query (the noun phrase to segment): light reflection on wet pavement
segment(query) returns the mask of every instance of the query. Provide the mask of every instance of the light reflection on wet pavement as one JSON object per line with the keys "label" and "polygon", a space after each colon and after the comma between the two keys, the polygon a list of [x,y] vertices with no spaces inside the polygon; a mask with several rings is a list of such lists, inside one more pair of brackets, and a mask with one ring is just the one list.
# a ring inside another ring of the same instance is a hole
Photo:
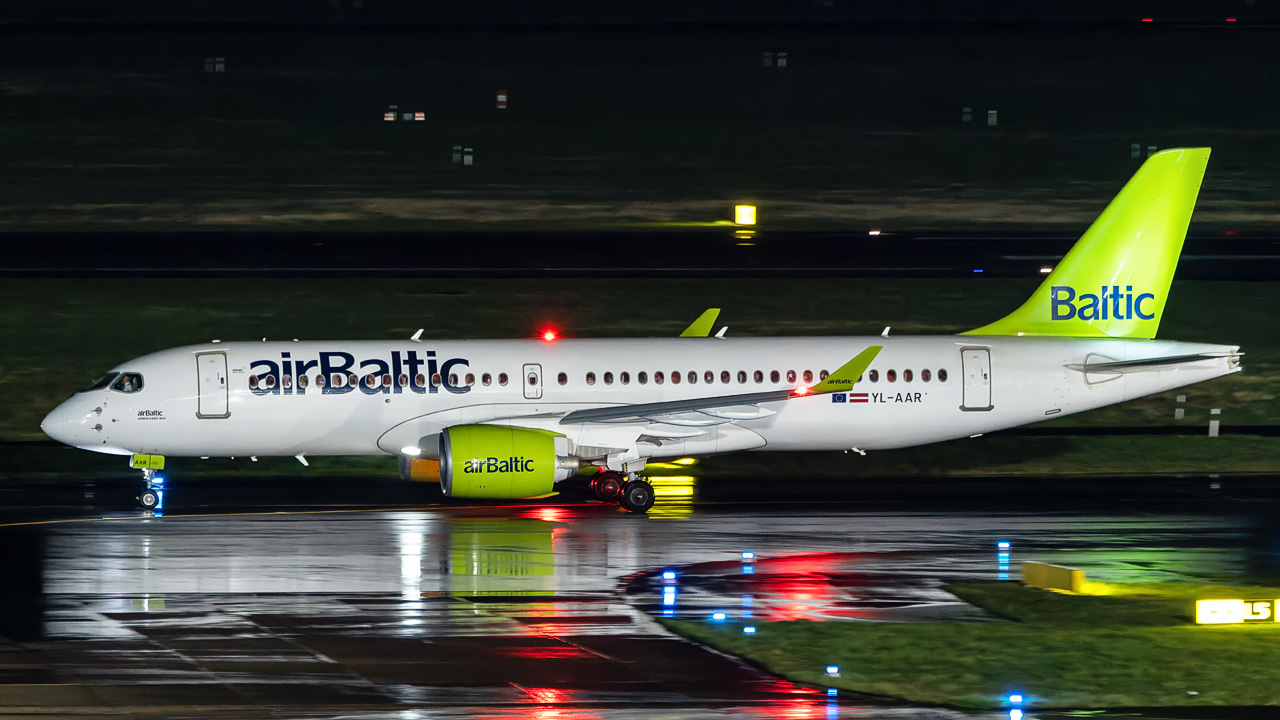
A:
{"label": "light reflection on wet pavement", "polygon": [[1248,547],[1249,521],[1229,516],[1160,517],[945,513],[853,513],[807,507],[785,511],[688,510],[675,519],[632,517],[606,505],[439,508],[413,511],[125,518],[1,530],[7,551],[37,556],[41,604],[13,605],[2,634],[24,641],[0,646],[0,710],[9,714],[107,708],[129,715],[258,717],[287,708],[295,717],[542,717],[546,718],[959,716],[951,711],[878,705],[846,697],[831,703],[820,688],[802,688],[669,635],[650,615],[697,618],[722,610],[728,618],[913,621],[987,618],[940,589],[945,582],[1000,579],[1026,558],[1070,563],[1101,580],[1189,580],[1257,570],[1259,559]]}

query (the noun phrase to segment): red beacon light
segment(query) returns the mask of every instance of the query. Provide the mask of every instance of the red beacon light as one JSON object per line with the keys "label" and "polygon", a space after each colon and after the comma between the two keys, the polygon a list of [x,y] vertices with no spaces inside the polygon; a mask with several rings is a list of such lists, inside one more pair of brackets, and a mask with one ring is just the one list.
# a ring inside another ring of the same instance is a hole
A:
{"label": "red beacon light", "polygon": [[810,393],[810,388],[803,386],[799,386],[794,389],[792,393],[793,396],[802,396],[806,395]]}
{"label": "red beacon light", "polygon": [[553,328],[547,328],[541,332],[541,339],[547,342],[553,342],[558,339],[558,332]]}

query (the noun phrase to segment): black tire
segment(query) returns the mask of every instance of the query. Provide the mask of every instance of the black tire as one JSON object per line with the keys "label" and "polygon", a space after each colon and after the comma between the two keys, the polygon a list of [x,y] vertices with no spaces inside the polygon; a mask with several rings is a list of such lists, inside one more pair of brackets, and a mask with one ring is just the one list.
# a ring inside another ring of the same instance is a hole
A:
{"label": "black tire", "polygon": [[153,490],[149,489],[145,489],[137,496],[137,501],[140,507],[145,510],[154,510],[159,500],[159,495]]}
{"label": "black tire", "polygon": [[654,489],[650,484],[642,480],[634,480],[623,486],[620,502],[621,506],[628,511],[636,513],[644,513],[653,506],[655,499]]}
{"label": "black tire", "polygon": [[591,482],[591,489],[596,499],[606,502],[618,502],[624,484],[622,478],[617,472],[605,471],[596,475]]}

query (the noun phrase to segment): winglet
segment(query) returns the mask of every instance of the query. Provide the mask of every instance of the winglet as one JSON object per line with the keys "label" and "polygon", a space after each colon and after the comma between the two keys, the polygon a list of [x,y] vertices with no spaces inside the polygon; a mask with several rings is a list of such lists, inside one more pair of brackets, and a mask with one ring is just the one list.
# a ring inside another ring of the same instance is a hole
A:
{"label": "winglet", "polygon": [[680,334],[680,337],[708,337],[720,312],[720,308],[710,308],[705,311],[691,324]]}
{"label": "winglet", "polygon": [[831,374],[827,378],[805,390],[804,394],[815,394],[835,392],[842,392],[850,390],[882,350],[884,346],[870,346]]}

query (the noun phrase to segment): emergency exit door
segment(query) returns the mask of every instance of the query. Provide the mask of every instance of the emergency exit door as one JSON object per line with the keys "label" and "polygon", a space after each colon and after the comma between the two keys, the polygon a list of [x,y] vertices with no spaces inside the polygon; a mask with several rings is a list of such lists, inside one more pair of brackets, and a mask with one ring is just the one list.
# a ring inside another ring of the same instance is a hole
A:
{"label": "emergency exit door", "polygon": [[542,396],[542,374],[540,364],[525,364],[523,367],[523,375],[524,397],[527,399],[540,399]]}
{"label": "emergency exit door", "polygon": [[992,409],[990,351],[986,348],[967,348],[962,350],[963,402],[961,409],[967,411],[988,411]]}
{"label": "emergency exit door", "polygon": [[229,418],[227,366],[225,352],[199,353],[196,357],[197,363],[198,385],[199,392],[197,418]]}

